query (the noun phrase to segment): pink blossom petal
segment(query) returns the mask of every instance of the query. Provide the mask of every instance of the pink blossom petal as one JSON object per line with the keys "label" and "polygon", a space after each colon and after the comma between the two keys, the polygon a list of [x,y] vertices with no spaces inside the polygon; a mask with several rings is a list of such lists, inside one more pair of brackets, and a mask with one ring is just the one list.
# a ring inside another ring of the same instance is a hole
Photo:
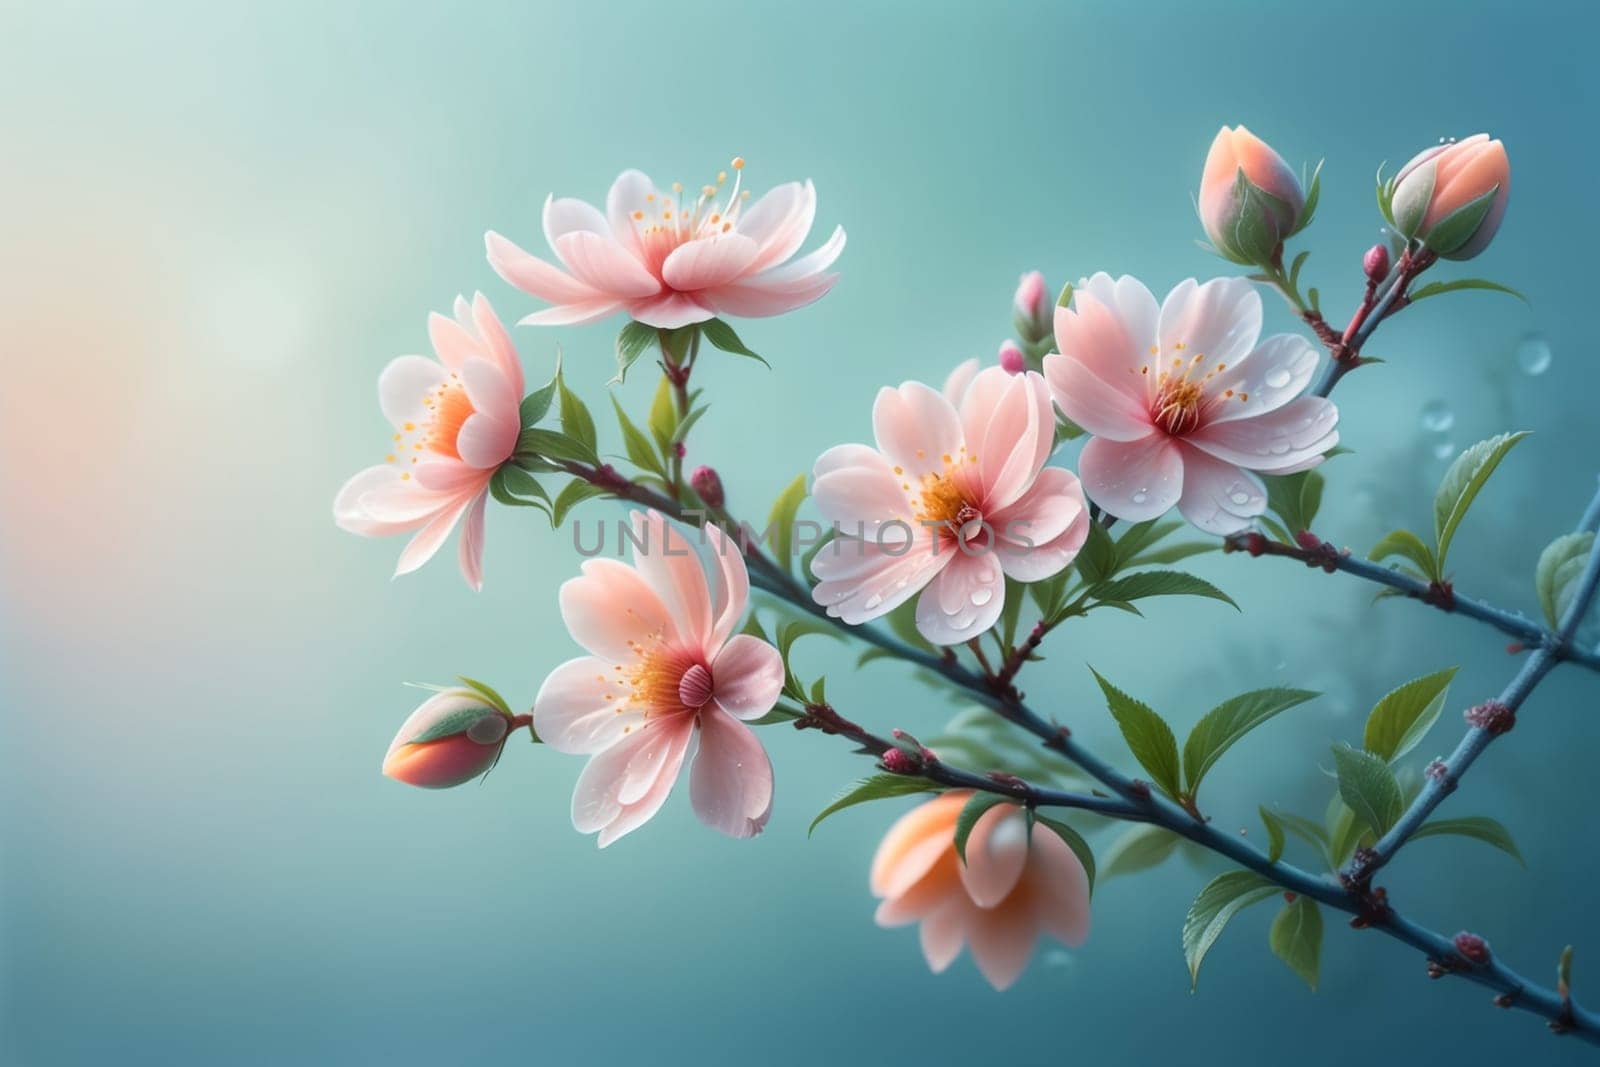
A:
{"label": "pink blossom petal", "polygon": [[751,837],[762,830],[770,814],[773,790],[772,768],[767,754],[750,728],[719,708],[708,708],[701,711],[699,745],[691,771],[690,789],[693,808],[703,823],[732,837]]}
{"label": "pink blossom petal", "polygon": [[490,358],[498,366],[510,387],[512,393],[519,405],[525,382],[520,360],[508,333],[485,296],[481,292],[475,293],[471,308],[471,316],[479,337],[487,349]]}
{"label": "pink blossom petal", "polygon": [[738,233],[727,233],[688,241],[672,251],[662,264],[662,279],[675,290],[690,291],[712,288],[733,282],[748,271],[759,250],[754,241]]}
{"label": "pink blossom petal", "polygon": [[946,970],[959,955],[966,941],[966,922],[972,907],[956,898],[926,918],[919,929],[919,941],[925,960],[933,974],[939,974]]}
{"label": "pink blossom petal", "polygon": [[918,593],[951,559],[954,551],[947,547],[935,555],[932,535],[918,530],[914,539],[897,541],[885,536],[883,543],[846,536],[834,538],[812,561],[812,571],[820,581],[812,590],[813,599],[827,609],[828,614],[853,626],[883,616]]}
{"label": "pink blossom petal", "polygon": [[815,302],[831,289],[838,276],[834,274],[824,274],[804,284],[791,287],[769,288],[754,280],[747,283],[725,285],[699,294],[705,304],[720,314],[751,318],[769,317],[783,314]]}
{"label": "pink blossom petal", "polygon": [[514,452],[520,431],[518,421],[479,411],[468,417],[457,434],[456,448],[464,463],[483,470],[492,470],[507,461]]}
{"label": "pink blossom petal", "polygon": [[650,202],[648,198],[659,193],[650,178],[636,169],[630,169],[622,172],[609,189],[606,200],[606,214],[614,238],[627,249],[638,252],[640,244],[632,216],[633,211],[646,209]]}
{"label": "pink blossom petal", "polygon": [[1332,402],[1320,397],[1304,396],[1276,409],[1254,417],[1206,424],[1185,439],[1188,443],[1227,463],[1266,473],[1283,473],[1313,465],[1338,443],[1338,412]]}
{"label": "pink blossom petal", "polygon": [[613,663],[634,664],[640,647],[651,649],[662,643],[677,645],[681,641],[674,623],[660,597],[638,572],[616,559],[591,559],[582,564],[582,576],[566,581],[560,588],[559,599],[563,620],[575,640],[588,651]]}
{"label": "pink blossom petal", "polygon": [[1003,610],[1005,592],[1003,571],[994,552],[985,549],[970,557],[959,549],[946,546],[944,550],[949,556],[947,563],[918,599],[915,620],[919,632],[932,643],[946,646],[959,644],[978,636],[993,626]]}
{"label": "pink blossom petal", "polygon": [[558,240],[570,233],[579,232],[591,233],[607,239],[611,237],[610,227],[605,217],[591,204],[577,198],[557,198],[552,195],[547,197],[542,214],[542,226],[547,245],[559,252]]}
{"label": "pink blossom petal", "polygon": [[1252,520],[1265,512],[1267,500],[1262,483],[1255,475],[1234,465],[1215,458],[1193,447],[1183,446],[1183,490],[1178,506],[1185,519],[1201,530],[1220,535],[1237,532],[1249,526]]}
{"label": "pink blossom petal", "polygon": [[1025,969],[1032,954],[1038,933],[1030,910],[1014,906],[1008,903],[992,910],[982,909],[975,912],[967,933],[974,961],[985,978],[996,990],[1003,991],[1015,982]]}
{"label": "pink blossom petal", "polygon": [[1114,441],[1135,441],[1151,433],[1152,426],[1142,378],[1125,370],[1108,370],[1104,373],[1079,358],[1053,353],[1046,356],[1043,363],[1044,376],[1050,387],[1052,397],[1066,418],[1096,437]]}
{"label": "pink blossom petal", "polygon": [[952,851],[956,818],[970,795],[964,792],[944,793],[908,811],[893,823],[876,850],[869,872],[869,887],[875,896],[889,898],[901,896],[926,875],[940,857]]}
{"label": "pink blossom petal", "polygon": [[603,320],[623,309],[622,301],[606,298],[553,307],[529,314],[518,321],[520,325],[540,326],[549,325],[581,325]]}
{"label": "pink blossom petal", "polygon": [[960,363],[948,376],[941,390],[946,399],[961,411],[962,400],[969,387],[978,374],[981,364],[979,359],[973,358]]}
{"label": "pink blossom petal", "polygon": [[693,716],[681,715],[673,722],[671,744],[662,757],[662,766],[651,787],[637,802],[624,805],[620,813],[599,832],[597,845],[603,849],[644,824],[658,812],[675,785],[690,744],[694,736]]}
{"label": "pink blossom petal", "polygon": [[997,366],[981,372],[963,401],[962,416],[969,455],[976,454],[983,492],[981,506],[985,512],[1002,509],[1017,499],[1030,485],[1053,448],[1055,425],[1048,390],[1041,375],[1031,371],[1014,375]]}
{"label": "pink blossom petal", "polygon": [[426,519],[424,515],[408,521],[380,520],[370,515],[362,503],[363,499],[374,492],[392,490],[400,485],[400,471],[392,465],[381,464],[366,468],[350,478],[341,488],[336,496],[333,507],[335,522],[343,530],[363,536],[374,537],[389,536],[414,529]]}
{"label": "pink blossom petal", "polygon": [[1176,503],[1183,490],[1185,473],[1183,456],[1175,442],[1163,433],[1154,433],[1139,441],[1121,442],[1095,437],[1088,441],[1080,454],[1079,466],[1083,487],[1089,498],[1110,514],[1129,521],[1138,522],[1160,516]]}
{"label": "pink blossom petal", "polygon": [[458,321],[438,313],[432,313],[427,321],[431,344],[441,363],[451,371],[457,371],[469,359],[483,356],[485,352],[479,344]]}
{"label": "pink blossom petal", "polygon": [[736,224],[737,232],[754,242],[758,252],[750,264],[751,271],[759,271],[783,262],[795,253],[804,241],[814,221],[816,201],[815,192],[811,181],[785,183],[774,188],[742,210]]}
{"label": "pink blossom petal", "polygon": [[508,283],[528,294],[560,306],[590,303],[610,296],[577,280],[555,266],[528,253],[498,233],[490,230],[485,236],[487,257],[493,269]]}
{"label": "pink blossom petal", "polygon": [[736,718],[744,720],[760,718],[773,708],[784,685],[784,668],[782,659],[775,647],[751,635],[741,634],[733,637],[725,644],[710,665],[714,684],[713,696],[719,706]]}
{"label": "pink blossom petal", "polygon": [[1159,308],[1153,295],[1136,279],[1126,275],[1115,280],[1102,272],[1079,282],[1070,308],[1056,308],[1055,329],[1058,353],[1089,366],[1104,382],[1124,391],[1143,393],[1143,382],[1132,377],[1149,358],[1149,349],[1156,343]]}
{"label": "pink blossom petal", "polygon": [[1029,857],[1029,830],[1018,808],[1009,804],[999,804],[985,812],[974,825],[965,846],[965,863],[960,866],[960,876],[973,902],[982,908],[994,908],[1009,896],[1022,876]]}
{"label": "pink blossom petal", "polygon": [[712,604],[705,569],[700,555],[681,530],[657,511],[633,511],[631,518],[635,541],[634,564],[638,573],[650,586],[676,622],[678,633],[699,650],[708,651],[712,626]]}
{"label": "pink blossom petal", "polygon": [[403,472],[391,484],[370,488],[357,502],[366,516],[381,522],[411,524],[413,528],[436,516],[451,504],[471,495],[470,486],[447,492],[439,492],[424,488],[414,479],[407,479]]}
{"label": "pink blossom petal", "polygon": [[681,713],[674,717],[681,724],[675,729],[644,730],[648,740],[635,750],[623,774],[623,782],[617,794],[618,800],[625,809],[642,801],[655,791],[662,778],[669,770],[673,778],[677,776],[688,740],[694,732],[692,715]]}
{"label": "pink blossom petal", "polygon": [[1088,938],[1091,917],[1089,880],[1081,861],[1058,835],[1042,827],[1035,827],[1026,877],[1034,907],[1036,921],[1041,929],[1070,947],[1078,947]]}
{"label": "pink blossom petal", "polygon": [[1052,576],[1072,562],[1087,540],[1089,515],[1079,479],[1069,471],[1054,467],[1045,467],[1026,494],[1014,504],[991,518],[998,537],[996,549],[1000,564],[1007,575],[1019,581],[1039,581]]}
{"label": "pink blossom petal", "polygon": [[662,329],[674,329],[700,322],[714,317],[714,311],[695,296],[674,292],[667,292],[659,296],[629,304],[627,310],[632,318],[642,323]]}
{"label": "pink blossom petal", "polygon": [[956,868],[959,862],[954,851],[952,841],[946,840],[942,855],[929,871],[902,893],[883,900],[875,911],[874,920],[879,926],[892,927],[923,919],[941,910],[953,897],[964,898],[966,893]]}
{"label": "pink blossom petal", "polygon": [[812,495],[818,509],[827,520],[838,523],[847,532],[874,539],[883,523],[895,520],[914,525],[915,519],[904,476],[895,474],[889,462],[881,453],[864,445],[850,444],[831,448],[818,458],[814,468]]}
{"label": "pink blossom petal", "polygon": [[[674,734],[687,734],[692,728],[692,715],[680,714],[647,720],[643,726],[624,735],[620,740],[596,753],[581,772],[572,797],[572,822],[580,833],[592,833],[603,829],[621,814],[624,806],[620,799],[621,792],[630,779],[630,767],[637,753],[653,748],[664,740],[672,741]],[[656,782],[660,767],[652,765],[646,768],[634,768],[632,773],[649,773],[652,782]]]}
{"label": "pink blossom petal", "polygon": [[473,357],[465,361],[458,372],[469,400],[476,411],[495,417],[518,421],[520,399],[500,367],[487,358]]}
{"label": "pink blossom petal", "polygon": [[482,561],[485,538],[485,513],[487,494],[486,490],[476,495],[467,509],[458,546],[458,563],[468,585],[475,591],[481,590],[483,582]]}
{"label": "pink blossom petal", "polygon": [[1202,368],[1218,363],[1237,364],[1250,352],[1260,334],[1262,319],[1262,301],[1253,284],[1244,277],[1215,278],[1202,284],[1188,278],[1170,292],[1161,308],[1158,340],[1163,358],[1169,359],[1179,352],[1186,361],[1203,354]]}
{"label": "pink blossom petal", "polygon": [[480,486],[485,482],[485,474],[483,470],[449,457],[430,458],[411,467],[411,471],[418,486],[426,490],[442,494],[456,495]]}
{"label": "pink blossom petal", "polygon": [[874,405],[873,424],[878,447],[892,463],[919,477],[922,473],[943,472],[946,455],[953,456],[959,452],[963,443],[962,429],[955,407],[938,392],[921,382],[905,382],[897,389],[885,387],[879,391]]}
{"label": "pink blossom petal", "polygon": [[626,703],[627,690],[617,666],[602,658],[587,656],[567,661],[550,672],[539,690],[533,705],[534,728],[541,740],[556,751],[573,754],[591,754],[607,748],[621,740],[628,730],[637,730],[645,720],[644,712]]}
{"label": "pink blossom petal", "polygon": [[605,295],[630,300],[648,297],[661,292],[661,283],[637,258],[609,237],[585,230],[575,230],[558,237],[553,245],[565,265],[580,281]]}
{"label": "pink blossom petal", "polygon": [[714,621],[709,647],[720,647],[726,642],[743,617],[749,601],[749,579],[746,565],[737,543],[714,524],[707,523],[704,531],[716,564],[716,570],[720,578],[712,603]]}
{"label": "pink blossom petal", "polygon": [[460,500],[449,503],[417,532],[402,551],[394,573],[396,577],[415,571],[435,555],[464,512],[474,499],[470,496],[463,496]]}
{"label": "pink blossom petal", "polygon": [[[763,271],[751,280],[752,284],[774,292],[783,291],[792,293],[811,287],[838,258],[846,246],[848,236],[842,227],[836,227],[826,242],[811,252],[799,258]],[[832,277],[826,283],[831,287]]]}
{"label": "pink blossom petal", "polygon": [[385,416],[396,429],[402,429],[407,422],[425,422],[428,413],[424,398],[429,396],[448,379],[448,373],[442,364],[422,356],[410,355],[393,359],[380,374],[378,384],[380,407]]}
{"label": "pink blossom petal", "polygon": [[1289,334],[1280,334],[1268,338],[1247,356],[1212,379],[1207,389],[1208,403],[1205,422],[1212,423],[1249,419],[1278,409],[1302,393],[1309,384],[1319,362],[1319,353],[1305,338]]}

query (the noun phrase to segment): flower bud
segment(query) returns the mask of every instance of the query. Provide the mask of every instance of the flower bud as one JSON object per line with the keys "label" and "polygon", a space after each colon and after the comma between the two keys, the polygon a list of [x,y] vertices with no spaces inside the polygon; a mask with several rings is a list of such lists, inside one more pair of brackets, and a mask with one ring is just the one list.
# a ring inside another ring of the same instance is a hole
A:
{"label": "flower bud", "polygon": [[725,492],[719,476],[715,470],[709,466],[701,465],[690,474],[690,486],[708,508],[719,509],[725,504]]}
{"label": "flower bud", "polygon": [[1389,187],[1388,215],[1396,230],[1408,239],[1418,239],[1439,256],[1455,260],[1469,259],[1484,251],[1500,226],[1509,196],[1509,160],[1503,144],[1482,133],[1460,141],[1433,147],[1418,154],[1399,171]]}
{"label": "flower bud", "polygon": [[1476,964],[1482,964],[1488,961],[1490,954],[1488,943],[1479,935],[1464,931],[1457,934],[1453,940],[1456,950],[1467,960]]}
{"label": "flower bud", "polygon": [[476,692],[461,687],[441,691],[420,705],[405,722],[386,753],[382,769],[384,774],[398,781],[424,788],[447,788],[462,784],[486,772],[499,756],[511,721]]}
{"label": "flower bud", "polygon": [[1008,339],[1000,345],[998,355],[999,365],[1010,374],[1021,374],[1026,368],[1026,360],[1020,347],[1014,342]]}
{"label": "flower bud", "polygon": [[1388,274],[1390,267],[1390,254],[1386,244],[1380,243],[1371,247],[1363,257],[1363,267],[1367,280],[1375,284],[1382,281]]}
{"label": "flower bud", "polygon": [[1051,335],[1053,328],[1053,310],[1050,306],[1047,284],[1041,272],[1035,270],[1022,275],[1014,296],[1014,323],[1018,333],[1026,342],[1035,343]]}
{"label": "flower bud", "polygon": [[1239,264],[1262,265],[1269,263],[1281,242],[1297,230],[1305,204],[1305,194],[1296,175],[1275,151],[1243,126],[1220,129],[1208,153],[1198,197],[1198,207],[1202,223],[1215,248],[1226,258]]}

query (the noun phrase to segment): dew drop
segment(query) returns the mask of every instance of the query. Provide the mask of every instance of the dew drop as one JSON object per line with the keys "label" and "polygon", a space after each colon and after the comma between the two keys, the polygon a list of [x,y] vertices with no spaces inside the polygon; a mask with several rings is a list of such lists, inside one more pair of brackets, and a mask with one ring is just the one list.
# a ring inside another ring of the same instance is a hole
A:
{"label": "dew drop", "polygon": [[1244,505],[1248,503],[1250,499],[1249,494],[1239,489],[1235,489],[1230,494],[1230,500],[1236,505]]}
{"label": "dew drop", "polygon": [[1432,449],[1432,453],[1435,458],[1441,460],[1447,460],[1452,458],[1456,451],[1456,447],[1453,442],[1447,439],[1436,444]]}
{"label": "dew drop", "polygon": [[1267,387],[1277,389],[1287,386],[1291,380],[1291,373],[1285,368],[1279,367],[1271,370],[1264,377],[1264,382]]}
{"label": "dew drop", "polygon": [[868,597],[864,603],[865,610],[874,610],[882,604],[884,598],[878,594],[873,594]]}
{"label": "dew drop", "polygon": [[1455,420],[1454,414],[1443,400],[1435,399],[1427,402],[1420,411],[1420,424],[1424,430],[1433,433],[1445,433],[1453,427]]}
{"label": "dew drop", "polygon": [[992,588],[988,586],[980,586],[972,591],[970,598],[973,605],[980,607],[988,603],[993,597],[994,593]]}
{"label": "dew drop", "polygon": [[1140,489],[1132,494],[1131,501],[1135,504],[1142,504],[1146,502],[1148,498],[1148,489]]}
{"label": "dew drop", "polygon": [[1516,350],[1516,358],[1519,369],[1527,376],[1540,376],[1548,370],[1553,358],[1552,350],[1548,342],[1542,334],[1530,333],[1522,338]]}

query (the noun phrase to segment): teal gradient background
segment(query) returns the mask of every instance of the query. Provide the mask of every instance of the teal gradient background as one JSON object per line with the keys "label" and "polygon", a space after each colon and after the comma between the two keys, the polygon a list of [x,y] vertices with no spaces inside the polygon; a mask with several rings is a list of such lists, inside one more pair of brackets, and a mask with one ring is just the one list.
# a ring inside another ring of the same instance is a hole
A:
{"label": "teal gradient background", "polygon": [[[1378,236],[1371,174],[1440,138],[1488,128],[1508,144],[1517,178],[1505,229],[1471,270],[1520,287],[1532,304],[1476,293],[1420,305],[1383,329],[1369,351],[1388,360],[1340,386],[1346,456],[1331,467],[1324,533],[1359,549],[1396,524],[1424,528],[1439,462],[1417,419],[1429,399],[1450,404],[1458,446],[1510,427],[1536,428],[1483,498],[1453,557],[1463,587],[1531,613],[1533,560],[1581,511],[1597,467],[1593,325],[1595,11],[1577,3],[912,3],[707,4],[19,4],[0,13],[4,363],[0,402],[0,1060],[12,1064],[561,1063],[1116,1063],[1579,1062],[1584,1052],[1462,982],[1429,983],[1409,950],[1329,920],[1321,991],[1311,995],[1264,948],[1269,909],[1246,912],[1225,935],[1191,996],[1177,938],[1186,903],[1209,874],[1180,862],[1101,889],[1091,941],[1074,954],[1043,950],[1017,988],[996,996],[964,958],[941,978],[927,974],[911,931],[874,928],[865,867],[896,806],[854,809],[805,839],[809,817],[866,765],[839,743],[771,729],[779,792],[769,830],[753,842],[724,841],[696,824],[681,794],[648,827],[603,853],[569,828],[567,802],[580,761],[515,742],[488,783],[434,795],[380,777],[381,753],[419,695],[399,683],[477,674],[526,706],[547,670],[574,653],[554,606],[577,555],[533,513],[490,512],[485,591],[469,593],[447,553],[414,577],[388,580],[398,545],[340,534],[328,509],[340,482],[385,450],[373,382],[388,358],[426,349],[425,314],[481,287],[509,322],[537,306],[486,267],[480,234],[492,226],[536,249],[545,192],[598,198],[623,167],[696,184],[741,153],[755,188],[809,175],[820,190],[817,241],[837,222],[851,234],[837,290],[809,310],[740,327],[775,366],[713,358],[690,460],[718,464],[736,510],[755,512],[826,446],[867,436],[872,392],[995,351],[1018,273],[1040,266],[1054,284],[1096,269],[1136,273],[1156,289],[1230,268],[1198,249],[1190,196],[1216,127],[1244,121],[1293,161],[1328,159],[1307,275],[1333,310],[1359,297],[1361,252]],[[1515,667],[1498,635],[1311,571],[1217,555],[1195,563],[1245,608],[1179,601],[1063,629],[1027,678],[1031,697],[1088,739],[1121,753],[1086,662],[1186,725],[1223,695],[1276,682],[1327,692],[1236,748],[1207,787],[1218,824],[1253,828],[1256,803],[1319,811],[1329,742],[1357,738],[1364,709],[1399,680],[1459,662],[1455,707],[1493,694]],[[1566,668],[1551,678],[1447,810],[1498,815],[1519,837],[1529,869],[1470,842],[1423,841],[1385,876],[1393,899],[1430,926],[1482,931],[1514,965],[1545,981],[1563,944],[1577,944],[1579,994],[1600,984],[1593,773],[1598,681]],[[817,641],[801,658],[841,705],[875,726],[933,730],[952,710],[883,662],[855,673],[845,650]],[[531,380],[543,380],[562,344],[574,385],[603,413],[614,325],[515,331]],[[1556,355],[1548,374],[1522,376],[1512,353],[1527,332],[1542,331]],[[1452,710],[1417,755],[1446,751],[1460,727]],[[654,386],[641,372],[618,393],[637,412]],[[1269,295],[1269,329],[1295,326]]]}

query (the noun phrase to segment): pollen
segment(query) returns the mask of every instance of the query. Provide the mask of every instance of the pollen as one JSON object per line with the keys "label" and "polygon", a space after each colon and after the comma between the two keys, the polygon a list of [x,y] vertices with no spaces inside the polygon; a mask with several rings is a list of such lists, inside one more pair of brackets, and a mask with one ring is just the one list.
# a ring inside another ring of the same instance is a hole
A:
{"label": "pollen", "polygon": [[644,218],[644,214],[642,210],[635,210],[632,214],[632,218],[636,220],[641,220]]}
{"label": "pollen", "polygon": [[745,161],[743,157],[734,157],[731,163],[732,168],[736,170],[742,170],[745,165]]}

